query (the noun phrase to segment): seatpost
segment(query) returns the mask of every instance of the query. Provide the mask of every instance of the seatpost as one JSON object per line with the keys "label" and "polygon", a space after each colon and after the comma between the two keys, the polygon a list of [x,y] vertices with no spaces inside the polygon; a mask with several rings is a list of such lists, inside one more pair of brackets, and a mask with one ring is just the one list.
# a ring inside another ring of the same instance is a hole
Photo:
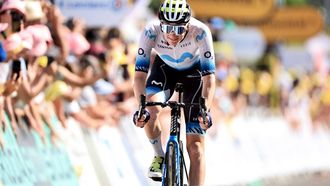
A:
{"label": "seatpost", "polygon": [[177,104],[172,108],[171,113],[171,130],[170,134],[173,135],[177,135],[177,138],[180,139],[180,126],[181,110],[180,103],[181,105],[183,98],[182,100],[183,94],[183,84],[181,83],[177,83],[175,87],[175,91],[179,93],[178,102],[180,104]]}
{"label": "seatpost", "polygon": [[181,103],[182,103],[183,85],[182,83],[177,83],[175,88],[175,92],[176,90],[179,94],[179,98],[178,102]]}

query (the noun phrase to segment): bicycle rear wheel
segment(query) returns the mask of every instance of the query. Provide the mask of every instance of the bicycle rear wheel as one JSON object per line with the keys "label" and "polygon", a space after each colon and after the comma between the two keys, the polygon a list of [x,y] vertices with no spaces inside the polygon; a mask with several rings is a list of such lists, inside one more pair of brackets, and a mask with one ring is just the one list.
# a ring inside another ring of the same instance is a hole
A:
{"label": "bicycle rear wheel", "polygon": [[178,169],[177,162],[178,164],[180,160],[177,159],[178,153],[179,153],[177,147],[173,143],[169,143],[168,145],[168,149],[166,155],[165,164],[166,168],[165,173],[165,177],[164,184],[162,185],[169,186],[178,186],[179,184],[179,176],[178,171],[181,171],[176,169]]}

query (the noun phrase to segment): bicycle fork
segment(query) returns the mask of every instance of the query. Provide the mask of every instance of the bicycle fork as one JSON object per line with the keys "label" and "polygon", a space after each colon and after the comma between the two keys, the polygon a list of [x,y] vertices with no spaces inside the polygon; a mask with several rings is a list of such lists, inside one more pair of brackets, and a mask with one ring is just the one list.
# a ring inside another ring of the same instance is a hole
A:
{"label": "bicycle fork", "polygon": [[183,185],[183,168],[185,168],[187,177],[187,172],[184,160],[183,149],[182,150],[183,146],[181,139],[180,141],[180,107],[176,107],[178,108],[174,108],[171,112],[171,128],[169,140],[167,143],[165,158],[165,163],[163,169],[163,181],[162,185],[165,186],[174,186]]}

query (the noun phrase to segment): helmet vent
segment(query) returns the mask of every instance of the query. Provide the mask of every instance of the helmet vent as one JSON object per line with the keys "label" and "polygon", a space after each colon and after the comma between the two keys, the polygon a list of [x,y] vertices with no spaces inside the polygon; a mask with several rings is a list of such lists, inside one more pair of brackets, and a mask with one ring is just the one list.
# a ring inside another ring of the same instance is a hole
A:
{"label": "helmet vent", "polygon": [[179,23],[177,24],[185,23],[189,22],[191,14],[190,11],[190,7],[185,0],[165,0],[163,4],[161,5],[159,15],[160,20],[167,22],[174,23]]}

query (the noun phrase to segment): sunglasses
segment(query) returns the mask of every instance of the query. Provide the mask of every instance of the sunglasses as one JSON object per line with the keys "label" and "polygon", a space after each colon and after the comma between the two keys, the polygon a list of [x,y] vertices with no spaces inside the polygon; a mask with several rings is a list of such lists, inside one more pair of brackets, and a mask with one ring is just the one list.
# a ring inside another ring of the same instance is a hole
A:
{"label": "sunglasses", "polygon": [[186,24],[185,26],[179,25],[181,26],[175,26],[171,25],[161,24],[161,28],[163,32],[168,34],[173,32],[174,33],[177,35],[180,35],[184,33],[187,29]]}

